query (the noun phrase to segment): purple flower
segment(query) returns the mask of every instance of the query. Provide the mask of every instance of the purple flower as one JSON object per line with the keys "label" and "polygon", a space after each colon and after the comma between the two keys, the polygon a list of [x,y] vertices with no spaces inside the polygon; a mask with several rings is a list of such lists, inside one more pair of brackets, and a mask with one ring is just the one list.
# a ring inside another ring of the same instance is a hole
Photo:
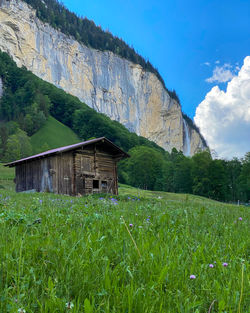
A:
{"label": "purple flower", "polygon": [[190,275],[190,279],[196,279],[196,276],[194,275]]}
{"label": "purple flower", "polygon": [[39,200],[40,203],[42,203],[42,200]]}
{"label": "purple flower", "polygon": [[131,223],[128,225],[131,227],[133,227],[133,224]]}
{"label": "purple flower", "polygon": [[214,265],[213,264],[209,264],[210,269],[211,268],[214,268]]}
{"label": "purple flower", "polygon": [[223,265],[225,267],[229,266],[228,265],[228,263],[224,262]]}
{"label": "purple flower", "polygon": [[129,197],[126,199],[130,200],[132,198]]}
{"label": "purple flower", "polygon": [[99,200],[103,200],[105,198],[101,197],[100,196]]}
{"label": "purple flower", "polygon": [[242,221],[242,217],[239,217],[238,220],[241,221]]}

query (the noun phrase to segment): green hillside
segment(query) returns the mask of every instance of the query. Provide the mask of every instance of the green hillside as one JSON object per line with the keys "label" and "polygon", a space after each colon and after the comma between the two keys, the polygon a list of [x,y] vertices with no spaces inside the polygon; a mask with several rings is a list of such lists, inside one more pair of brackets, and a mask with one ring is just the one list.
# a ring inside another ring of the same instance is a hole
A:
{"label": "green hillside", "polygon": [[33,150],[33,154],[43,151],[59,147],[73,144],[79,142],[80,140],[76,134],[68,127],[61,123],[51,116],[50,115],[44,126],[37,132],[31,137],[31,143]]}

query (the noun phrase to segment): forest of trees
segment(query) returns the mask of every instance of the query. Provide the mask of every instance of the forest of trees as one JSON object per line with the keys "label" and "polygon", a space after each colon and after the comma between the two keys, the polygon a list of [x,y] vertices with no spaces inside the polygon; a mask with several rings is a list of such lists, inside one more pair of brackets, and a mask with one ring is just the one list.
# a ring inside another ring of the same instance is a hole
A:
{"label": "forest of trees", "polygon": [[163,190],[168,192],[181,193],[187,193],[199,195],[221,201],[232,202],[242,201],[247,203],[250,199],[250,152],[246,153],[245,157],[241,159],[234,158],[230,160],[212,159],[211,155],[209,150],[199,152],[192,157],[187,157],[173,148],[172,153],[156,151],[148,147],[142,146],[137,146],[127,152],[131,155],[130,159],[123,161],[119,164],[119,180],[121,182],[135,186],[139,188],[154,190]]}
{"label": "forest of trees", "polygon": [[32,154],[32,148],[30,142],[30,136],[36,132],[43,125],[50,114],[73,130],[82,141],[94,137],[105,136],[130,154],[131,158],[121,162],[119,166],[119,181],[141,188],[183,193],[191,193],[222,201],[235,202],[239,200],[246,202],[250,200],[250,153],[246,154],[244,158],[240,159],[235,158],[229,161],[217,159],[213,160],[209,150],[197,153],[192,157],[186,157],[174,148],[170,154],[154,143],[129,131],[122,125],[115,121],[110,120],[106,115],[98,113],[83,103],[77,98],[68,94],[52,85],[40,79],[24,68],[18,68],[13,60],[5,53],[0,52],[0,77],[3,81],[4,91],[0,103],[0,161],[5,162],[21,158]]}

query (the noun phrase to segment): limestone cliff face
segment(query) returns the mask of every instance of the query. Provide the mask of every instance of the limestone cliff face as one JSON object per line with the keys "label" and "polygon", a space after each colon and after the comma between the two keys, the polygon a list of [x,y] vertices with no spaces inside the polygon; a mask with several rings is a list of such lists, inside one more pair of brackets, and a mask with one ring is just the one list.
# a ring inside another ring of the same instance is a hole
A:
{"label": "limestone cliff face", "polygon": [[[16,0],[0,0],[0,49],[6,52],[14,59],[18,66],[24,66],[42,79],[52,83],[77,97],[95,110],[103,113],[125,125],[128,129],[155,142],[169,151],[174,147],[178,150],[187,151],[192,155],[200,148],[204,148],[199,134],[190,128],[187,132],[191,142],[186,142],[187,138],[184,132],[184,122],[180,106],[176,101],[172,99],[154,74],[147,72],[140,66],[117,56],[111,52],[103,52],[88,48],[82,44],[54,29],[47,24],[42,23],[36,16],[35,11],[22,1]],[[186,148],[189,143],[190,147]]]}

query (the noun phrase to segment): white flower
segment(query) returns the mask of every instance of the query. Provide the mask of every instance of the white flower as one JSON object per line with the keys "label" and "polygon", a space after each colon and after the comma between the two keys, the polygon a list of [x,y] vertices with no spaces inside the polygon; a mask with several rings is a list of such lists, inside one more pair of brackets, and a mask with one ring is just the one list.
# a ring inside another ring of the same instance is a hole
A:
{"label": "white flower", "polygon": [[65,306],[66,306],[67,309],[72,309],[74,305],[72,302],[67,302]]}
{"label": "white flower", "polygon": [[18,313],[25,313],[27,311],[25,309],[21,308],[19,308],[18,311]]}

